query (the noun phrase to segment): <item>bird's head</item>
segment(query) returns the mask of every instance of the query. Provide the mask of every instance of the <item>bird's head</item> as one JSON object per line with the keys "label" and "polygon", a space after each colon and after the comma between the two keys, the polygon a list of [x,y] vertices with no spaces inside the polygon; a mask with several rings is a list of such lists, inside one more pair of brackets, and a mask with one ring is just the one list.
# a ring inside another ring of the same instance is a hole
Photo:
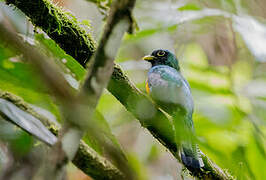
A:
{"label": "bird's head", "polygon": [[155,50],[150,54],[152,55],[148,55],[144,57],[143,56],[143,60],[145,60],[151,63],[152,65],[152,67],[159,65],[166,65],[176,69],[177,70],[179,70],[179,66],[178,61],[175,55],[169,51],[168,50],[164,50],[160,49],[159,50]]}

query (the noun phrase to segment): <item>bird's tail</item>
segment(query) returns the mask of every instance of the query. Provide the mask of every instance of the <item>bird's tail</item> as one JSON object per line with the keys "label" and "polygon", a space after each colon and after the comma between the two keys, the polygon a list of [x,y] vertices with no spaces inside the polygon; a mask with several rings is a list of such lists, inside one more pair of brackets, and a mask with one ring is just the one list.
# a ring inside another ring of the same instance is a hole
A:
{"label": "bird's tail", "polygon": [[181,152],[181,159],[183,164],[189,169],[199,169],[204,166],[203,162],[201,158],[198,153],[197,147],[189,147],[182,145]]}
{"label": "bird's tail", "polygon": [[196,143],[195,142],[195,135],[192,118],[191,115],[189,116],[184,113],[182,115],[182,111],[181,111],[174,113],[173,120],[175,131],[175,139],[177,144],[180,148],[180,154],[182,162],[188,169],[199,169],[204,166],[202,159],[200,155],[198,147]]}

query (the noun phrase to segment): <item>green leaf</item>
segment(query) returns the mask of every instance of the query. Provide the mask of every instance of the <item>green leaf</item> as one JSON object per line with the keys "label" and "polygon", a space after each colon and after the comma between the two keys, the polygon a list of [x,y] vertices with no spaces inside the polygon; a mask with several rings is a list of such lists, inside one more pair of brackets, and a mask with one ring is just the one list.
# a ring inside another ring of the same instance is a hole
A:
{"label": "green leaf", "polygon": [[199,10],[203,9],[196,4],[193,4],[189,3],[177,9],[180,11],[186,11],[190,10],[197,11],[195,10]]}
{"label": "green leaf", "polygon": [[[31,149],[32,149],[34,142],[33,137],[29,134],[23,130],[19,128],[14,127],[14,125],[9,122],[8,122],[0,116],[0,135],[1,141],[7,143],[10,151],[16,158],[20,158],[28,154]],[[0,162],[2,166],[3,161],[5,161],[7,157],[1,152],[0,158],[1,156]],[[0,113],[1,115],[1,110]]]}
{"label": "green leaf", "polygon": [[52,39],[45,38],[43,34],[38,34],[34,36],[36,37],[35,38],[39,43],[43,49],[46,53],[46,54],[51,56],[55,61],[62,69],[66,74],[70,74],[74,78],[78,80],[78,81],[83,79],[86,72],[84,68],[73,58],[65,53],[65,51],[60,48]]}
{"label": "green leaf", "polygon": [[[265,154],[263,154],[256,144],[256,141],[252,135],[249,140],[247,149],[246,158],[251,169],[255,176],[254,180],[255,179],[261,179],[261,180],[265,178],[266,176],[265,165],[266,167],[266,161]],[[265,139],[264,140],[265,142]]]}
{"label": "green leaf", "polygon": [[171,26],[161,27],[154,28],[148,29],[146,29],[138,31],[134,34],[126,34],[123,40],[123,41],[127,43],[131,42],[129,43],[135,42],[142,39],[153,35],[157,33],[168,32],[174,32],[177,28],[179,26],[175,25],[169,25]]}
{"label": "green leaf", "polygon": [[142,162],[140,162],[139,158],[138,160],[138,156],[132,153],[128,154],[127,155],[127,159],[128,157],[129,164],[132,168],[136,176],[137,176],[136,179],[141,180],[149,180],[148,175],[146,171],[147,171],[145,167]]}
{"label": "green leaf", "polygon": [[153,144],[150,149],[147,159],[147,162],[152,162],[158,159],[160,154],[159,147],[158,149],[157,145]]}

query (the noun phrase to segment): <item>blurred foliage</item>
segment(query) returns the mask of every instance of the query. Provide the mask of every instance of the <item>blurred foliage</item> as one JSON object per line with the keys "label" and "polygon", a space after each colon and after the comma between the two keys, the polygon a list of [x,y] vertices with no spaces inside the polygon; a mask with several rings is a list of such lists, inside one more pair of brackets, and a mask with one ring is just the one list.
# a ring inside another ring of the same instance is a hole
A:
{"label": "blurred foliage", "polygon": [[59,113],[57,108],[53,102],[53,98],[49,95],[48,91],[37,73],[26,63],[22,63],[22,56],[15,54],[8,50],[4,44],[0,44],[0,71],[1,75],[0,82],[0,89],[3,91],[7,91],[17,95],[21,97],[26,101],[32,104],[40,107],[46,109],[56,116],[59,120]]}
{"label": "blurred foliage", "polygon": [[[120,64],[138,88],[145,92],[145,81],[149,65],[139,59],[145,55],[158,48],[168,49],[175,52],[180,62],[182,72],[191,85],[195,106],[194,121],[199,144],[202,151],[221,167],[227,170],[238,179],[254,179],[263,180],[266,176],[265,168],[266,164],[266,92],[265,54],[266,14],[263,8],[266,4],[263,0],[254,1],[250,0],[245,1],[221,0],[174,0],[170,1],[147,0],[136,3],[135,15],[140,29],[135,35],[126,35],[121,46],[116,62]],[[181,170],[173,158],[142,128],[133,121],[134,117],[108,92],[104,92],[97,108],[96,119],[103,127],[105,136],[121,148],[111,131],[115,132],[119,142],[128,153],[129,161],[140,179],[167,179],[176,178]],[[56,101],[50,94],[36,72],[26,62],[22,62],[20,55],[11,53],[6,45],[0,43],[0,89],[14,93],[35,106],[40,107],[50,112],[60,121],[60,115]],[[73,58],[67,55],[51,40],[42,34],[37,34],[34,43],[58,64],[67,80],[73,88],[77,89],[82,81],[86,72]],[[98,152],[102,154],[104,150],[90,136],[85,136],[86,142]],[[19,143],[32,144],[24,140]],[[78,8],[73,10],[78,16]],[[89,9],[97,6],[88,5]],[[171,164],[172,169],[164,164]]]}
{"label": "blurred foliage", "polygon": [[1,141],[4,142],[8,142],[9,146],[9,149],[15,157],[16,158],[20,158],[26,155],[30,150],[33,146],[33,138],[30,136],[24,131],[19,128],[16,128],[2,119],[0,118],[1,129],[0,133]]}
{"label": "blurred foliage", "polygon": [[[64,76],[68,82],[73,88],[77,90],[79,89],[79,85],[85,77],[85,73],[86,73],[85,69],[74,59],[70,56],[65,53],[53,40],[47,38],[42,34],[39,34],[35,35],[35,40],[40,49],[47,55],[53,59],[60,68],[61,69]],[[97,110],[96,110],[94,114],[93,123],[95,123],[95,127],[100,128],[97,130],[101,132],[98,133],[101,134],[106,142],[111,141],[112,144],[121,151],[120,145],[119,144],[116,139],[112,133],[108,123],[107,122],[103,115]],[[84,138],[85,142],[89,145],[95,150],[99,153],[102,154],[104,153],[104,149],[98,141],[98,140],[93,138],[92,134],[89,133],[91,132],[87,132]]]}
{"label": "blurred foliage", "polygon": [[[8,49],[7,46],[1,44],[0,62],[1,62],[0,70],[3,75],[0,79],[1,83],[0,88],[1,90],[10,92],[23,98],[26,102],[31,103],[33,109],[39,113],[45,116],[53,122],[55,115],[60,123],[62,117],[59,113],[60,105],[47,89],[38,75],[21,55],[15,54]],[[74,89],[78,90],[80,83],[85,76],[86,70],[70,56],[65,53],[53,40],[47,38],[42,34],[37,34],[34,39],[22,35],[25,40],[25,43],[29,43],[39,48],[42,52],[55,61],[62,71],[67,81]],[[108,124],[100,112],[96,111],[93,119],[96,127],[102,132],[98,132],[102,135],[103,140],[107,142],[123,154],[120,146],[113,134],[112,134]],[[36,127],[36,123],[31,124],[27,115],[22,113],[18,114],[14,105],[15,108],[5,107],[8,108],[17,115],[9,119],[20,123],[25,123],[26,130],[27,128],[31,134],[38,135],[43,139],[43,134],[42,127]],[[93,138],[92,134],[89,131],[84,138],[85,142],[100,154],[104,154],[104,149],[99,141]],[[14,117],[18,119],[13,120]],[[27,147],[25,143],[25,148]]]}
{"label": "blurred foliage", "polygon": [[37,40],[44,49],[46,56],[47,54],[51,57],[55,59],[56,59],[56,63],[61,67],[64,72],[65,73],[70,75],[74,78],[78,80],[80,80],[85,77],[84,76],[86,72],[84,68],[76,61],[70,56],[65,53],[53,40],[45,38],[43,34],[39,34],[35,35],[35,40]]}

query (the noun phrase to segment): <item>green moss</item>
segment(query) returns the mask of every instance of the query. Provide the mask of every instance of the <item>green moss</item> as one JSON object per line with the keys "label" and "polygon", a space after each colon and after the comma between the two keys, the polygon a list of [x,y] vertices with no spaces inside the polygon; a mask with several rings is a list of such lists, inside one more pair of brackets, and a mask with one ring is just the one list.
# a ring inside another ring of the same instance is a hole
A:
{"label": "green moss", "polygon": [[74,164],[92,177],[96,179],[103,180],[107,179],[110,180],[117,180],[124,179],[124,177],[119,170],[115,167],[108,161],[100,156],[92,149],[83,142],[81,142],[77,153],[73,161]]}
{"label": "green moss", "polygon": [[6,0],[7,4],[13,4],[29,17],[31,22],[36,26],[39,27],[64,50],[70,55],[76,59],[84,68],[86,63],[90,58],[95,51],[96,45],[93,39],[90,34],[86,31],[72,14],[65,12],[60,8],[51,3],[49,0],[26,0],[28,1],[20,0]]}
{"label": "green moss", "polygon": [[210,160],[206,155],[202,154],[202,157],[201,155],[204,165],[200,172],[196,172],[199,174],[197,176],[202,178],[199,179],[208,179],[213,180],[211,179],[218,180],[235,180],[235,178],[228,173],[227,170],[221,169],[211,161]]}
{"label": "green moss", "polygon": [[47,127],[51,133],[52,132],[55,136],[56,135],[57,137],[58,133],[59,130],[57,126],[53,124],[49,124]]}
{"label": "green moss", "polygon": [[2,98],[9,101],[10,102],[11,102],[24,111],[25,111],[32,115],[38,119],[46,126],[50,125],[53,123],[51,122],[45,117],[41,115],[36,112],[26,103],[19,97],[8,92],[4,92],[0,91],[0,98]]}

